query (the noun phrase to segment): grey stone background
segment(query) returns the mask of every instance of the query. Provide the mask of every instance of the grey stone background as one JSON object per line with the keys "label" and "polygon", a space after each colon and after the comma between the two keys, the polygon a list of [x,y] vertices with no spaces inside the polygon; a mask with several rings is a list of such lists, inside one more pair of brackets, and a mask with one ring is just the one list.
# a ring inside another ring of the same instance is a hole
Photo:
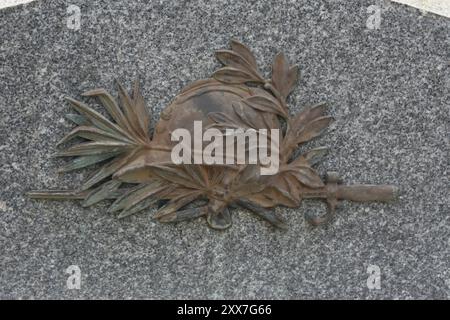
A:
{"label": "grey stone background", "polygon": [[[269,298],[308,299],[312,298],[401,299],[435,298],[448,299],[450,294],[449,250],[448,141],[449,107],[449,19],[402,5],[376,1],[127,1],[112,3],[96,0],[86,3],[79,1],[40,1],[0,11],[0,252],[0,298],[40,299],[45,298]],[[246,212],[234,212],[234,227],[222,233],[209,229],[203,219],[173,226],[151,222],[153,210],[122,220],[106,213],[107,203],[84,209],[79,202],[32,201],[23,195],[27,190],[43,188],[76,188],[91,170],[60,176],[55,170],[65,161],[49,157],[56,151],[55,143],[73,127],[62,117],[70,108],[63,98],[67,95],[78,98],[83,91],[101,86],[115,93],[114,78],[129,84],[139,75],[144,95],[156,121],[160,110],[190,81],[207,77],[219,66],[213,55],[213,49],[226,48],[231,37],[242,40],[252,48],[265,72],[269,72],[272,58],[279,49],[301,67],[301,81],[288,101],[293,112],[301,110],[303,106],[325,100],[337,120],[326,135],[307,146],[331,146],[331,153],[318,168],[322,172],[328,169],[338,170],[347,183],[391,183],[402,187],[399,202],[387,204],[343,203],[334,221],[327,226],[314,228],[305,223],[304,212],[321,213],[326,206],[316,201],[303,202],[299,209],[278,209],[286,218],[290,227],[286,232],[278,231]],[[79,265],[82,273],[81,290],[67,290],[65,269],[71,265]],[[369,290],[366,283],[368,265],[378,265],[381,271],[381,290]],[[67,8],[72,3],[81,8],[81,28],[75,31],[67,27]],[[378,30],[367,27],[369,5],[378,5],[381,10],[381,23]]]}

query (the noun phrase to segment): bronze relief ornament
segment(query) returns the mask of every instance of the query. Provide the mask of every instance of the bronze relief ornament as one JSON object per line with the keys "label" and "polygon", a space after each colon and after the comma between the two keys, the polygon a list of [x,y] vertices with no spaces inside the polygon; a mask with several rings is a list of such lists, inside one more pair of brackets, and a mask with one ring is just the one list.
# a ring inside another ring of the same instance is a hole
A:
{"label": "bronze relief ornament", "polygon": [[[160,121],[155,125],[153,137],[149,134],[150,116],[136,81],[131,95],[118,83],[118,102],[104,88],[85,92],[84,96],[97,98],[108,112],[110,120],[84,103],[71,98],[67,99],[78,113],[66,115],[68,119],[78,125],[58,143],[63,145],[75,138],[82,138],[83,142],[70,146],[55,156],[75,157],[58,171],[66,172],[94,165],[98,168],[78,190],[52,190],[32,191],[27,194],[32,198],[49,199],[81,199],[85,208],[107,199],[114,199],[108,211],[123,218],[141,211],[156,203],[166,202],[154,215],[154,219],[163,222],[177,222],[204,217],[211,228],[224,229],[231,226],[232,220],[230,209],[240,207],[252,212],[276,227],[286,228],[285,220],[273,209],[277,206],[298,207],[304,198],[318,198],[326,201],[329,210],[320,217],[305,214],[307,221],[314,225],[322,224],[332,219],[339,200],[366,201],[388,201],[397,198],[398,188],[388,185],[342,185],[338,175],[330,171],[323,181],[313,166],[328,149],[323,147],[313,149],[295,157],[297,147],[320,135],[334,119],[325,114],[325,104],[321,103],[307,108],[293,116],[289,115],[286,99],[297,81],[298,67],[289,65],[284,53],[277,54],[273,61],[271,78],[267,79],[259,72],[254,54],[239,41],[231,40],[231,50],[218,50],[215,55],[224,67],[216,71],[211,78],[194,82],[183,89],[173,102],[162,111]],[[204,128],[214,128],[224,131],[228,129],[280,129],[280,137],[276,144],[279,154],[279,168],[277,173],[272,175],[260,175],[261,164],[174,164],[170,154],[176,143],[171,136],[174,130],[182,128],[192,132],[194,121],[201,121]]]}

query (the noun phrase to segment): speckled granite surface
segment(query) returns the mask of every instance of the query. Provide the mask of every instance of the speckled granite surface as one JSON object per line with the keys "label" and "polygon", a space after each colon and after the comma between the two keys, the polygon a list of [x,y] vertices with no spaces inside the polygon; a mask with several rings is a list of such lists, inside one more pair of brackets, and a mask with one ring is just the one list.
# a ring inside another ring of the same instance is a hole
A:
{"label": "speckled granite surface", "polygon": [[[449,54],[448,43],[450,20],[401,5],[372,1],[226,1],[137,1],[110,4],[96,0],[86,4],[79,1],[40,1],[0,11],[0,182],[0,298],[278,298],[378,298],[449,298],[449,198],[448,194]],[[277,231],[245,211],[234,215],[234,227],[224,232],[211,231],[202,220],[176,225],[161,225],[149,220],[154,210],[122,220],[106,213],[107,203],[85,209],[77,202],[31,201],[22,195],[29,189],[78,186],[90,171],[59,176],[55,171],[65,160],[50,158],[56,143],[72,126],[62,118],[70,108],[63,98],[66,94],[77,98],[86,89],[102,87],[115,92],[113,78],[129,83],[139,74],[143,85],[143,92],[156,121],[159,111],[190,81],[209,76],[219,65],[214,59],[212,50],[226,47],[231,36],[240,39],[252,48],[265,72],[277,50],[283,49],[291,61],[301,64],[301,81],[288,102],[295,112],[305,105],[326,100],[337,121],[328,133],[309,146],[327,145],[333,148],[319,169],[339,171],[347,183],[391,183],[401,186],[402,192],[399,202],[388,204],[343,203],[335,220],[328,226],[313,228],[305,224],[304,211],[320,212],[326,208],[318,202],[304,202],[299,209],[279,209],[291,225],[287,232]],[[65,269],[71,265],[79,265],[82,275],[81,290],[67,290]],[[68,29],[66,9],[71,3],[81,8],[81,29]],[[381,290],[371,290],[367,287],[368,265],[378,265],[381,271]],[[368,6],[375,4],[381,7],[380,29],[368,29]]]}

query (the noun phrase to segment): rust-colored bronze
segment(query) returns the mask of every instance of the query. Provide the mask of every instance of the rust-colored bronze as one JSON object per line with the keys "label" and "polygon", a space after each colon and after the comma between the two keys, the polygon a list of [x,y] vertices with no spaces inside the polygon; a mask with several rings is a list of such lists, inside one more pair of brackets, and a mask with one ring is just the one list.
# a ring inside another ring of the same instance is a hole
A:
{"label": "rust-colored bronze", "polygon": [[[258,69],[255,58],[249,49],[238,41],[231,40],[231,50],[220,50],[216,52],[217,59],[225,66],[214,73],[212,78],[198,81],[186,87],[161,114],[161,118],[155,127],[153,137],[148,134],[150,117],[136,81],[131,97],[119,83],[119,103],[102,88],[87,92],[85,96],[98,98],[110,115],[111,121],[82,102],[67,98],[79,114],[68,114],[68,118],[78,126],[59,143],[65,143],[77,137],[87,140],[59,152],[57,156],[77,157],[59,170],[65,172],[101,163],[100,169],[87,180],[78,190],[64,191],[35,191],[27,193],[33,198],[62,199],[81,199],[86,207],[106,199],[116,199],[108,211],[119,212],[120,218],[142,211],[159,200],[169,200],[166,204],[158,210],[154,217],[161,222],[176,222],[205,216],[209,225],[216,229],[225,229],[231,225],[230,207],[244,207],[277,227],[284,228],[286,222],[272,209],[277,206],[297,207],[304,198],[317,198],[325,200],[328,205],[328,212],[320,217],[305,216],[309,222],[316,225],[326,222],[332,217],[339,200],[365,201],[387,201],[396,198],[397,188],[389,185],[361,185],[341,186],[337,173],[328,173],[325,183],[312,167],[325,152],[327,148],[315,148],[295,158],[293,155],[298,146],[320,135],[334,119],[324,114],[326,105],[322,103],[306,108],[295,116],[289,116],[286,99],[296,83],[298,66],[290,66],[284,54],[278,53],[273,62],[271,79],[265,79]],[[280,172],[271,176],[260,176],[260,164],[250,165],[220,165],[188,164],[176,165],[171,162],[170,152],[175,144],[170,138],[171,132],[179,127],[193,131],[193,121],[202,121],[203,127],[255,129],[282,129],[282,135],[279,142],[280,156]]]}

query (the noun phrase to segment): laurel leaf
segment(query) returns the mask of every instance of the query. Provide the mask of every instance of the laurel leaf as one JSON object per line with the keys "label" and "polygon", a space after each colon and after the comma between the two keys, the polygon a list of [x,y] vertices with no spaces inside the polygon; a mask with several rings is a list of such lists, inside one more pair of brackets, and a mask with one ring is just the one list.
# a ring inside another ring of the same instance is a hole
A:
{"label": "laurel leaf", "polygon": [[273,211],[262,207],[257,204],[250,201],[240,199],[240,200],[236,201],[236,204],[240,205],[242,207],[251,211],[270,223],[274,226],[281,229],[287,229],[287,227],[285,221],[278,215]]}
{"label": "laurel leaf", "polygon": [[317,118],[306,125],[304,129],[298,134],[298,138],[297,142],[302,143],[310,140],[318,136],[323,133],[323,132],[329,125],[331,123],[334,121],[334,118],[330,116],[323,116],[325,117],[321,117]]}
{"label": "laurel leaf", "polygon": [[103,200],[108,198],[110,194],[117,190],[121,184],[121,182],[117,180],[111,180],[90,192],[85,199],[82,204],[83,207],[87,207],[97,203]]}
{"label": "laurel leaf", "polygon": [[257,96],[252,96],[247,98],[243,100],[246,104],[255,109],[260,111],[277,114],[285,118],[287,118],[288,114],[287,113],[280,104],[279,102],[274,99],[270,99],[266,97],[259,95],[255,95]]}
{"label": "laurel leaf", "polygon": [[81,143],[68,148],[64,151],[58,152],[54,155],[58,157],[75,156],[83,156],[100,154],[118,152],[123,152],[127,150],[130,146],[129,144],[122,142],[107,140],[100,140],[100,141]]}
{"label": "laurel leaf", "polygon": [[293,176],[301,183],[308,187],[313,188],[319,188],[325,186],[322,180],[318,174],[315,170],[308,166],[302,165],[289,165],[285,170],[289,171],[284,174],[289,174]]}
{"label": "laurel leaf", "polygon": [[204,189],[206,185],[202,185],[197,182],[193,181],[191,176],[189,176],[183,168],[179,166],[170,164],[150,164],[148,166],[153,174],[159,178],[169,182],[175,183],[182,186],[189,188],[196,189]]}
{"label": "laurel leaf", "polygon": [[58,172],[63,173],[63,172],[67,172],[79,169],[98,163],[119,155],[122,152],[114,152],[110,153],[107,153],[95,155],[83,156],[78,157],[73,159],[67,164],[58,169]]}
{"label": "laurel leaf", "polygon": [[117,124],[123,128],[129,128],[129,124],[125,116],[119,106],[114,99],[106,90],[102,89],[96,89],[85,92],[81,95],[85,96],[94,97],[98,97],[102,104],[107,110],[111,116],[116,122]]}
{"label": "laurel leaf", "polygon": [[[125,89],[118,81],[117,83],[120,101],[125,112],[125,116],[131,128],[131,132],[135,139],[140,140],[149,141],[148,131],[141,125],[141,121],[139,120],[139,116],[138,111],[134,102]],[[138,109],[145,108],[141,104]],[[142,104],[142,100],[138,103]],[[148,115],[143,116],[148,118]]]}
{"label": "laurel leaf", "polygon": [[237,117],[240,120],[239,123],[243,124],[239,127],[244,128],[256,128],[256,125],[254,121],[255,117],[250,116],[247,111],[248,108],[244,108],[244,104],[237,102],[233,102],[232,105],[233,110]]}
{"label": "laurel leaf", "polygon": [[243,199],[256,203],[260,206],[265,208],[269,208],[273,207],[277,205],[277,201],[274,199],[268,197],[263,193],[255,193],[253,194],[248,195],[244,197],[243,198]]}
{"label": "laurel leaf", "polygon": [[261,82],[265,81],[257,72],[251,64],[242,56],[235,52],[228,50],[219,50],[215,52],[215,53],[218,60],[223,64],[228,67],[234,68],[251,74],[253,78]]}
{"label": "laurel leaf", "polygon": [[112,203],[108,210],[109,214],[123,209],[126,205],[128,200],[133,194],[141,189],[145,188],[148,184],[139,184],[134,187],[130,189]]}
{"label": "laurel leaf", "polygon": [[252,67],[256,72],[257,70],[257,63],[255,58],[253,54],[247,46],[236,40],[232,39],[230,42],[231,47],[233,51],[237,53],[245,59]]}
{"label": "laurel leaf", "polygon": [[283,52],[279,52],[275,57],[273,61],[272,70],[272,82],[275,88],[281,93],[285,92],[286,81],[287,75],[289,71],[289,64],[286,57]]}
{"label": "laurel leaf", "polygon": [[286,77],[285,84],[281,93],[284,97],[287,97],[292,91],[295,86],[296,83],[298,78],[299,68],[297,65],[293,65],[295,66],[290,67]]}
{"label": "laurel leaf", "polygon": [[162,191],[167,187],[158,181],[153,181],[146,184],[140,184],[135,187],[131,189],[120,197],[109,207],[108,212],[112,213],[121,210],[126,211],[140,202],[151,196],[155,195],[158,192]]}
{"label": "laurel leaf", "polygon": [[190,220],[206,215],[208,212],[208,207],[206,206],[201,206],[203,207],[184,209],[186,210],[180,210],[167,214],[163,216],[158,219],[159,222],[168,223],[172,223]]}
{"label": "laurel leaf", "polygon": [[155,204],[158,200],[156,197],[150,197],[150,196],[137,203],[132,207],[128,209],[121,212],[118,216],[119,219],[122,219],[140,212],[146,209]]}
{"label": "laurel leaf", "polygon": [[204,166],[202,165],[195,165],[197,164],[189,165],[189,164],[184,166],[184,169],[187,174],[191,177],[193,181],[194,181],[199,185],[208,188],[209,184],[209,179],[208,174]]}
{"label": "laurel leaf", "polygon": [[288,121],[290,121],[290,125],[292,129],[297,131],[303,130],[304,126],[315,119],[319,117],[323,116],[324,113],[326,108],[326,103],[322,102],[308,108],[297,114],[291,119]]}
{"label": "laurel leaf", "polygon": [[66,98],[78,112],[82,114],[87,120],[100,129],[113,133],[117,133],[127,137],[130,135],[120,127],[107,119],[102,115],[85,104],[69,97]]}
{"label": "laurel leaf", "polygon": [[160,184],[157,180],[153,183],[147,184],[142,188],[136,191],[124,199],[121,200],[123,201],[114,208],[121,207],[119,208],[123,209],[117,218],[124,218],[141,211],[147,208],[161,198],[159,197],[173,187],[172,186]]}
{"label": "laurel leaf", "polygon": [[[298,181],[296,177],[290,174],[281,174],[279,175],[280,179],[279,180],[283,181],[282,186],[283,184],[283,189],[284,191],[289,193],[291,197],[292,198],[296,201],[297,205],[295,206],[298,206],[302,200],[303,199],[302,195],[302,191],[301,188],[302,184]],[[280,187],[278,183],[276,187]]]}
{"label": "laurel leaf", "polygon": [[312,149],[306,152],[300,156],[300,157],[293,161],[295,163],[306,165],[310,165],[310,166],[314,165],[321,160],[322,157],[327,154],[328,150],[329,150],[328,147],[317,147],[319,148]]}
{"label": "laurel leaf", "polygon": [[82,185],[80,189],[85,190],[89,189],[97,183],[109,177],[119,170],[122,167],[129,162],[129,161],[134,154],[134,152],[130,152],[119,157],[113,160],[99,170]]}
{"label": "laurel leaf", "polygon": [[213,75],[213,77],[217,80],[227,84],[242,84],[248,82],[257,82],[258,80],[253,75],[248,72],[238,69],[230,67],[225,67],[216,71]]}
{"label": "laurel leaf", "polygon": [[76,124],[82,126],[86,126],[92,124],[85,117],[79,114],[67,114],[65,115],[66,119],[67,119]]}
{"label": "laurel leaf", "polygon": [[151,117],[145,105],[145,101],[140,91],[139,81],[137,80],[136,80],[134,85],[133,94],[133,102],[135,109],[141,128],[142,131],[145,135],[147,138],[149,129],[150,119]]}
{"label": "laurel leaf", "polygon": [[263,192],[265,196],[271,199],[278,205],[282,205],[288,207],[296,207],[300,204],[299,203],[296,198],[292,195],[290,191],[282,188],[279,188],[277,184],[274,185],[266,188],[265,188]]}
{"label": "laurel leaf", "polygon": [[221,112],[211,112],[208,114],[208,118],[212,120],[214,122],[220,124],[229,124],[231,128],[232,127],[241,127],[236,123],[236,119],[232,118],[231,116],[225,113]]}
{"label": "laurel leaf", "polygon": [[96,141],[103,141],[120,142],[133,143],[131,141],[121,135],[107,131],[102,130],[98,128],[91,126],[78,126],[69,133],[62,139],[56,144],[59,145],[64,143],[76,137],[84,138],[84,139]]}
{"label": "laurel leaf", "polygon": [[164,219],[164,217],[169,215],[190,203],[198,199],[202,194],[202,192],[198,191],[191,191],[193,192],[184,193],[175,198],[171,200],[164,206],[160,209],[157,212],[154,217],[154,218],[159,219]]}

